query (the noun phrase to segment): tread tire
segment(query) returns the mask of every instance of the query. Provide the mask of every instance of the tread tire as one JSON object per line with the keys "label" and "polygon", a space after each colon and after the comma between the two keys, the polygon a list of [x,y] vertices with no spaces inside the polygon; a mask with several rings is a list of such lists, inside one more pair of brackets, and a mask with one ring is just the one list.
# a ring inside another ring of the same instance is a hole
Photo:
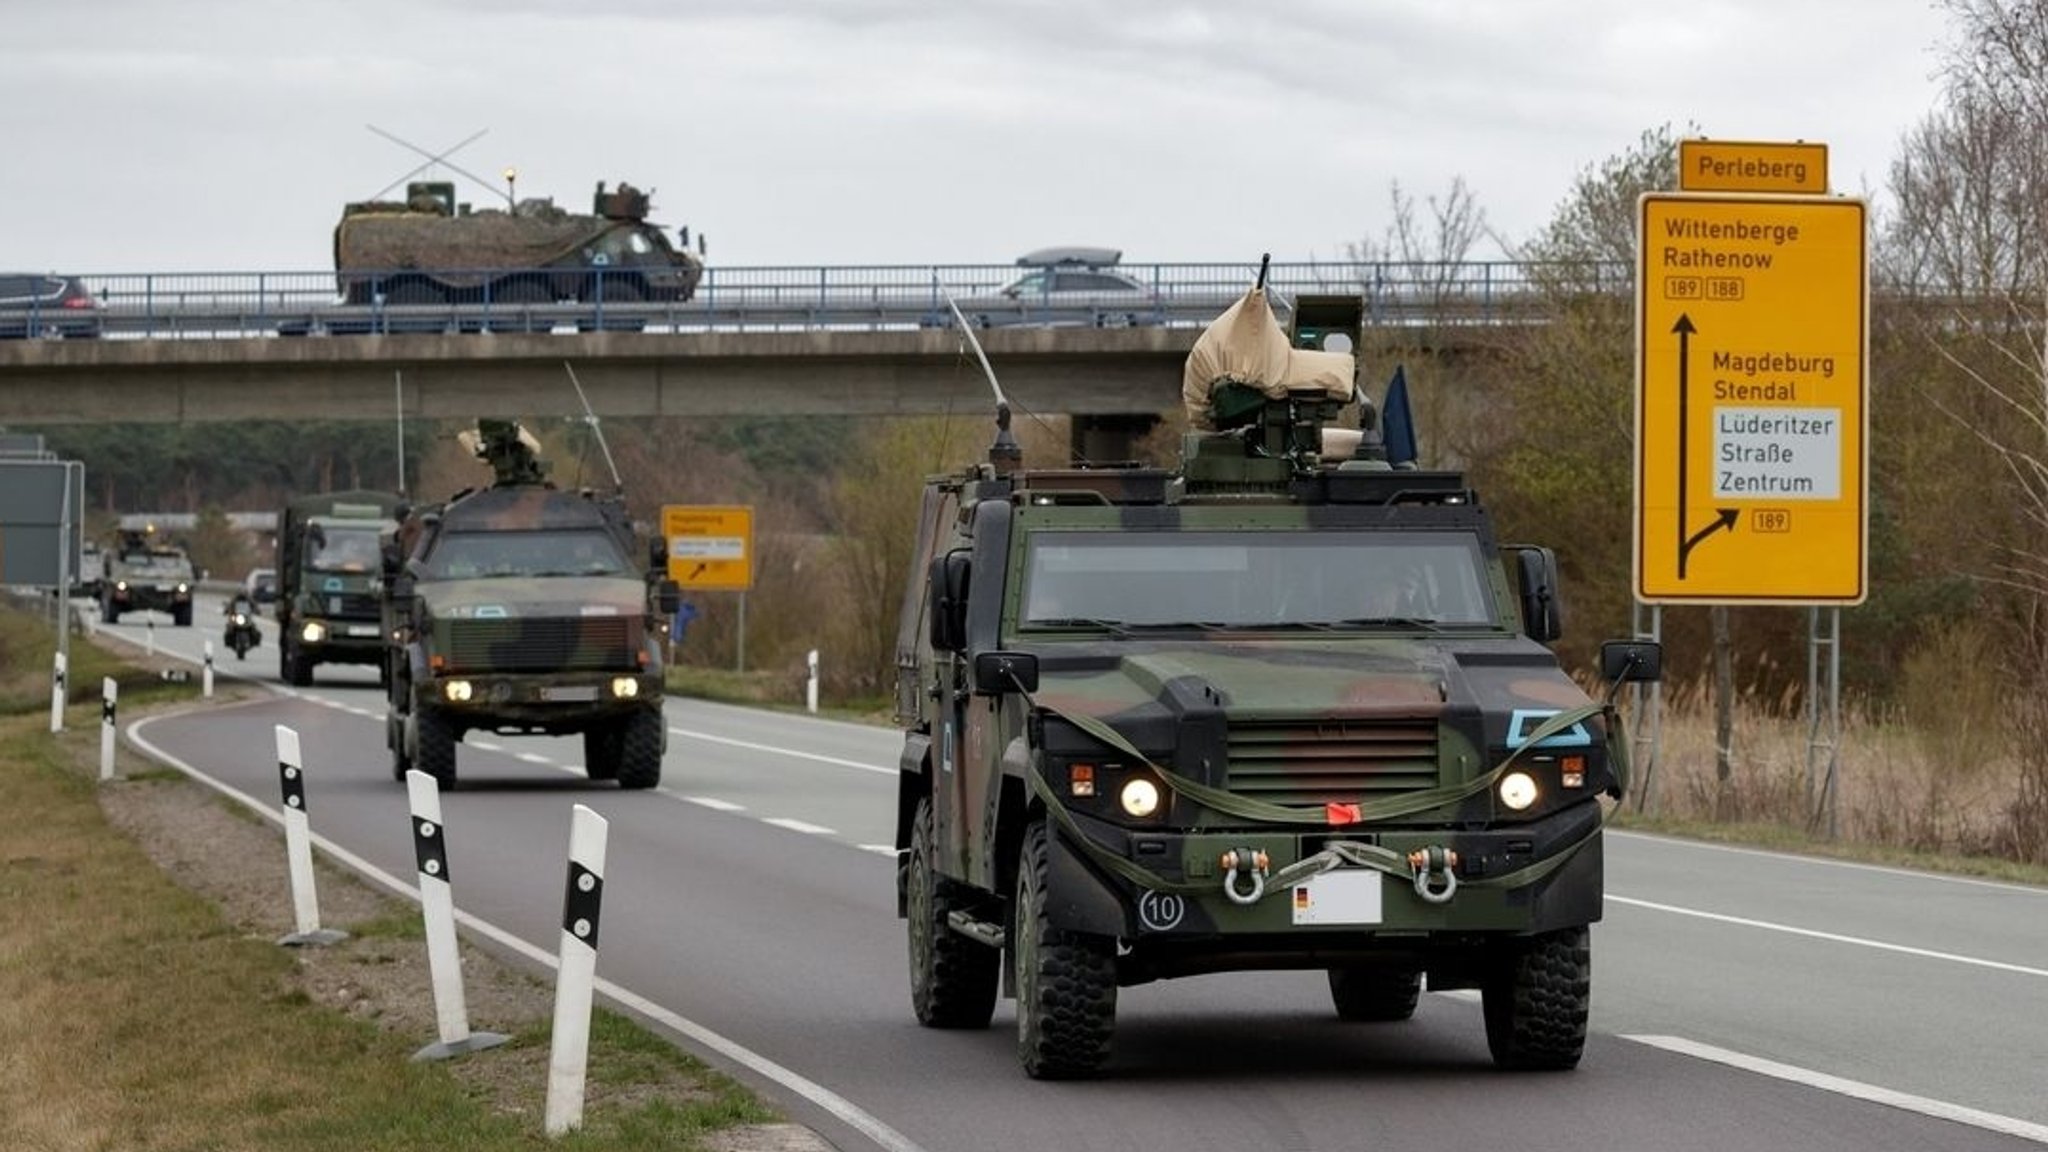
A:
{"label": "tread tire", "polygon": [[1422,980],[1420,970],[1404,970],[1331,968],[1327,974],[1333,1005],[1340,1020],[1351,1022],[1397,1022],[1411,1019],[1418,1006]]}
{"label": "tread tire", "polygon": [[620,754],[617,766],[617,778],[621,789],[643,790],[655,788],[660,783],[666,735],[662,712],[655,709],[638,709],[620,724]]}
{"label": "tread tire", "polygon": [[1108,1058],[1113,1036],[1118,985],[1111,942],[1061,932],[1048,924],[1049,830],[1042,818],[1028,826],[1020,853],[1011,947],[1016,979],[1018,1053],[1025,1072],[1034,1079],[1069,1079],[1093,1075]]}
{"label": "tread tire", "polygon": [[1000,983],[1002,951],[955,933],[948,925],[948,914],[962,903],[955,898],[953,882],[937,872],[933,860],[935,845],[934,815],[929,797],[919,801],[915,816],[906,877],[909,969],[912,1004],[918,1023],[929,1028],[958,1029],[985,1029],[991,1021]]}
{"label": "tread tire", "polygon": [[584,730],[582,739],[586,774],[590,780],[617,780],[623,755],[624,721],[604,721]]}
{"label": "tread tire", "polygon": [[461,740],[451,721],[436,709],[423,707],[414,712],[414,725],[417,744],[415,766],[436,780],[442,791],[450,788],[456,781],[457,748]]}
{"label": "tread tire", "polygon": [[1591,966],[1589,929],[1581,925],[1519,941],[1499,956],[1482,989],[1483,1012],[1489,1049],[1497,1067],[1519,1070],[1568,1070],[1577,1066],[1581,1057],[1589,1019]]}

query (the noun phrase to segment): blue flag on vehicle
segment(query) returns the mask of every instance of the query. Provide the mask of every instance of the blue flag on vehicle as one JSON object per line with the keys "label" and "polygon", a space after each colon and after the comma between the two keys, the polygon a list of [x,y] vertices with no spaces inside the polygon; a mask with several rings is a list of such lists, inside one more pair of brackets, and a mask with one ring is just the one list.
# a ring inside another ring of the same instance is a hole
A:
{"label": "blue flag on vehicle", "polygon": [[1382,414],[1382,428],[1388,463],[1393,467],[1411,466],[1416,463],[1418,456],[1413,420],[1409,405],[1404,366],[1397,365],[1385,397]]}

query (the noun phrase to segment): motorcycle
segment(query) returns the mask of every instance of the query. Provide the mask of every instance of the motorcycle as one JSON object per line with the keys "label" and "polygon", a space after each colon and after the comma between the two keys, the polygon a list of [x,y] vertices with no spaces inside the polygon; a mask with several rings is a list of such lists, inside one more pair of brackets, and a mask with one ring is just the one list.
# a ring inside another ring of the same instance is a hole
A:
{"label": "motorcycle", "polygon": [[238,597],[226,606],[225,644],[235,652],[237,660],[244,659],[248,650],[260,644],[261,633],[256,621],[254,606],[247,599]]}

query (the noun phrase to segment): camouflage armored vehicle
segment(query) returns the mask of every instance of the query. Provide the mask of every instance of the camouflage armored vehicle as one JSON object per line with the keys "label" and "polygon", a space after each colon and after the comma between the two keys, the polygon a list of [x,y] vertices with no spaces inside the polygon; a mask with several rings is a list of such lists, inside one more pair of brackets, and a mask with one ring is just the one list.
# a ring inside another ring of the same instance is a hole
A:
{"label": "camouflage armored vehicle", "polygon": [[399,496],[372,490],[353,490],[303,496],[288,501],[279,518],[274,562],[278,588],[275,612],[280,628],[280,678],[295,686],[309,685],[318,664],[365,664],[385,669],[385,646],[382,631],[380,540],[395,527]]}
{"label": "camouflage armored vehicle", "polygon": [[347,203],[334,235],[334,256],[340,291],[347,303],[405,305],[468,304],[538,305],[569,301],[617,303],[686,301],[692,297],[704,271],[703,259],[688,248],[687,229],[674,245],[660,227],[646,222],[650,194],[623,183],[610,192],[599,183],[590,215],[571,213],[546,198],[521,199],[509,210],[475,209],[457,202],[452,182],[409,183],[406,200]]}
{"label": "camouflage armored vehicle", "polygon": [[192,596],[196,583],[196,572],[184,548],[162,539],[152,527],[140,530],[121,529],[115,549],[107,556],[99,590],[100,609],[103,622],[116,623],[124,613],[153,610],[169,614],[175,626],[190,626],[192,619]]}
{"label": "camouflage armored vehicle", "polygon": [[442,504],[412,509],[384,549],[389,670],[387,732],[395,778],[416,767],[448,786],[457,778],[457,747],[469,730],[511,734],[582,734],[587,775],[636,790],[658,785],[665,748],[663,623],[676,608],[677,586],[665,578],[665,550],[658,536],[640,553],[622,499],[559,490],[548,481],[532,440],[511,421],[486,421],[463,442],[494,469],[490,486],[463,492]]}
{"label": "camouflage armored vehicle", "polygon": [[[924,1026],[984,1028],[1000,991],[1015,998],[1020,1062],[1032,1077],[1085,1076],[1109,1057],[1119,987],[1227,970],[1322,969],[1339,1019],[1382,1022],[1410,1017],[1421,989],[1480,989],[1490,1053],[1506,1068],[1570,1068],[1581,1058],[1590,994],[1589,924],[1602,916],[1602,795],[1619,798],[1626,780],[1625,744],[1611,703],[1589,699],[1547,648],[1561,629],[1552,552],[1500,544],[1478,496],[1457,473],[1389,468],[1372,427],[1333,426],[1355,399],[1351,355],[1298,348],[1338,331],[1357,337],[1360,301],[1301,298],[1290,338],[1256,290],[1212,325],[1188,360],[1190,423],[1180,468],[1023,468],[1002,411],[989,462],[928,482],[899,630],[897,716],[905,731],[898,804],[898,912],[907,920],[911,1005]],[[1613,642],[1602,651],[1608,678],[1654,679],[1662,656],[1656,645]]]}

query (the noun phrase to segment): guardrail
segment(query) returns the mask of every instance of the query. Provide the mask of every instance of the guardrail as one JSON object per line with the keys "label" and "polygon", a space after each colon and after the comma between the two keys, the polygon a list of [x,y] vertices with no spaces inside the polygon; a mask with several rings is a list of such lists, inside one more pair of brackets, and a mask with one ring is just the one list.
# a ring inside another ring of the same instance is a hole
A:
{"label": "guardrail", "polygon": [[[688,302],[643,302],[627,269],[592,269],[581,303],[528,304],[494,300],[486,287],[463,302],[422,304],[344,303],[332,272],[115,273],[82,277],[99,303],[99,334],[112,339],[194,339],[323,336],[387,333],[638,331],[766,331],[943,327],[952,324],[948,295],[977,326],[1198,326],[1210,320],[1249,286],[1257,270],[1252,264],[1121,264],[1113,270],[1133,285],[1130,291],[1002,294],[1001,288],[1021,272],[1016,265],[712,267]],[[1541,298],[1540,286],[1562,280],[1598,291],[1629,292],[1634,268],[1625,264],[1546,265],[1507,261],[1275,263],[1268,272],[1269,290],[1278,303],[1311,293],[1361,293],[1370,324],[1498,324],[1526,317]],[[409,273],[393,270],[393,284]]]}

